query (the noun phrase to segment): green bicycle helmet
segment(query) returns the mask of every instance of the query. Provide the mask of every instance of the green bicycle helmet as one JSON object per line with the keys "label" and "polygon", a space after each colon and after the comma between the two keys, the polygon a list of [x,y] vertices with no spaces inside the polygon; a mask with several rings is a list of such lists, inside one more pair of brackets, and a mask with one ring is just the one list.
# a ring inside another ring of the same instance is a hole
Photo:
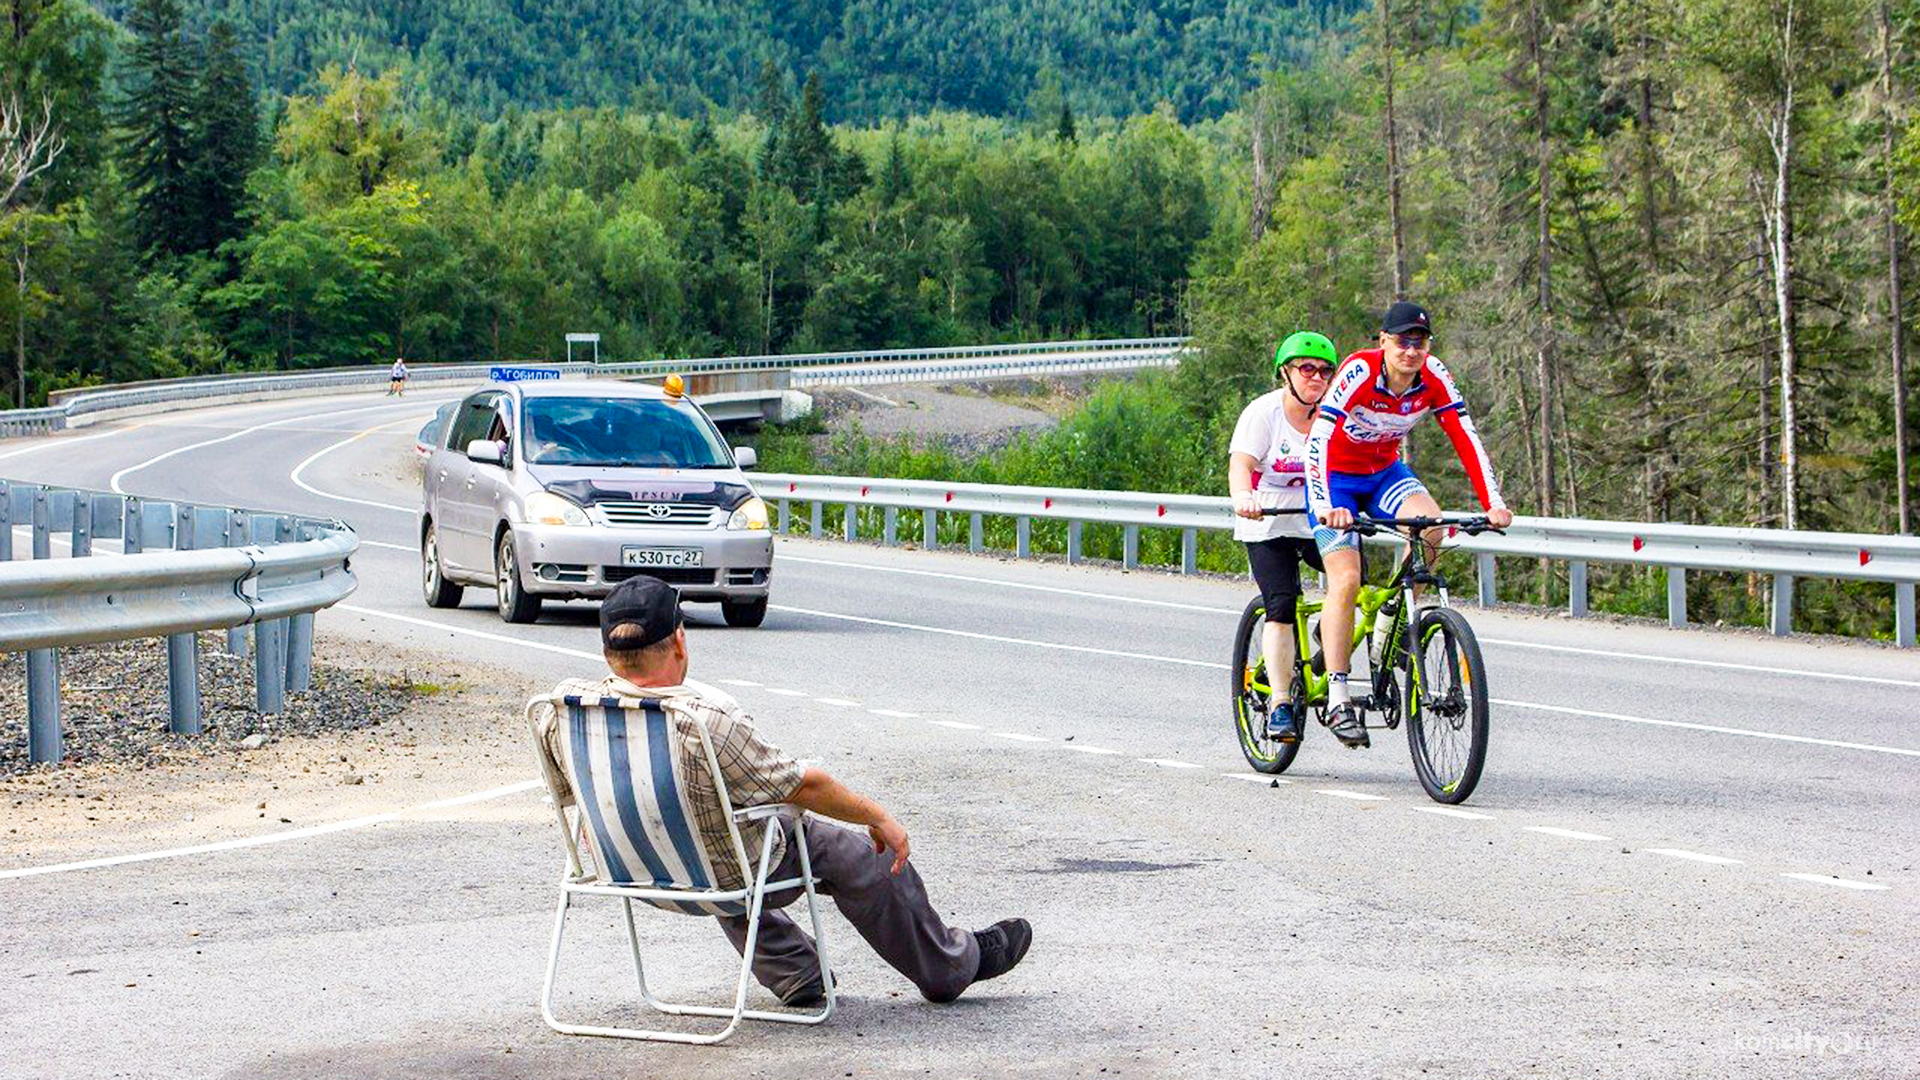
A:
{"label": "green bicycle helmet", "polygon": [[1294,359],[1304,357],[1322,360],[1338,368],[1339,360],[1335,347],[1330,339],[1321,334],[1309,331],[1299,331],[1288,336],[1276,350],[1273,363],[1274,376],[1279,379],[1281,370]]}

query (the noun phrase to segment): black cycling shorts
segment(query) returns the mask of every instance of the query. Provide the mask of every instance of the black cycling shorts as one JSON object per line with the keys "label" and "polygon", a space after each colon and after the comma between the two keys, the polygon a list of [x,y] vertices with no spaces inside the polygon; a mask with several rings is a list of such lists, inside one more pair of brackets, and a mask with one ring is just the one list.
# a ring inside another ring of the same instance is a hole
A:
{"label": "black cycling shorts", "polygon": [[1305,537],[1279,537],[1265,540],[1246,543],[1252,574],[1261,592],[1269,621],[1289,623],[1293,620],[1298,599],[1301,593],[1300,563],[1304,561],[1318,572],[1325,570],[1315,541]]}

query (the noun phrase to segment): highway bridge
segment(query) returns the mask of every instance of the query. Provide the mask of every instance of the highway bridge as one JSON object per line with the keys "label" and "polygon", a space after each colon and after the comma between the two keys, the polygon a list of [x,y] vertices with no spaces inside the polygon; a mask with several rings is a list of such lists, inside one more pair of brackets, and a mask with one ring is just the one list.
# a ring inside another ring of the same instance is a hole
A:
{"label": "highway bridge", "polygon": [[[821,1028],[746,1030],[718,1050],[553,1036],[536,1012],[558,854],[514,715],[472,715],[472,740],[376,788],[327,787],[296,774],[211,782],[158,822],[111,823],[51,846],[23,827],[0,838],[0,1070],[11,1076],[640,1076],[1917,1075],[1920,1058],[1920,670],[1911,649],[1472,610],[1493,675],[1493,742],[1485,780],[1465,808],[1428,802],[1396,737],[1348,752],[1318,730],[1280,782],[1248,773],[1230,734],[1224,663],[1246,583],[783,537],[778,547],[772,612],[761,630],[729,630],[710,607],[689,607],[694,675],[734,692],[775,741],[881,799],[907,827],[938,906],[961,926],[1026,915],[1036,939],[1025,965],[948,1007],[924,1004],[835,917],[829,929],[844,987],[840,1011]],[[506,627],[481,589],[458,611],[429,611],[420,600],[411,438],[449,389],[393,401],[362,393],[181,411],[0,445],[0,474],[27,480],[342,517],[360,533],[359,593],[319,618],[318,636],[524,686],[600,671],[591,605],[554,605],[537,626]],[[641,923],[667,988],[713,992],[730,977],[718,932],[662,915]],[[638,1005],[611,916],[575,966],[569,1001],[603,1014]]]}

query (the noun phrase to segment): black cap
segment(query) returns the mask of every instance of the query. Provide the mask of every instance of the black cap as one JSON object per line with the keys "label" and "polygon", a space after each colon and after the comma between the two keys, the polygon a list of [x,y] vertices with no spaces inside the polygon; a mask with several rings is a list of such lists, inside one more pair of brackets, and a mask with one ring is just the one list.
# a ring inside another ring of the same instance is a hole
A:
{"label": "black cap", "polygon": [[1381,329],[1387,333],[1399,333],[1419,330],[1431,335],[1432,330],[1428,313],[1420,305],[1407,301],[1401,301],[1392,305],[1383,317]]}
{"label": "black cap", "polygon": [[[657,578],[642,575],[631,578],[619,584],[601,603],[600,623],[603,646],[628,650],[645,647],[669,637],[682,624],[677,591]],[[630,624],[638,627],[639,635],[623,634],[617,646],[612,637],[616,630]]]}

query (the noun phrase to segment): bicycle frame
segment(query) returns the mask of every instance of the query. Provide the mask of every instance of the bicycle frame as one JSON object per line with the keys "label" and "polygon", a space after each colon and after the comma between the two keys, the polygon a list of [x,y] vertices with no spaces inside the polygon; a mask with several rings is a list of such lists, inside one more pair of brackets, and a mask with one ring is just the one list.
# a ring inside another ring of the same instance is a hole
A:
{"label": "bicycle frame", "polygon": [[[1415,647],[1409,639],[1416,584],[1430,584],[1437,588],[1442,606],[1451,603],[1446,583],[1432,568],[1425,554],[1425,545],[1399,533],[1393,534],[1403,546],[1396,571],[1385,586],[1368,585],[1364,582],[1366,562],[1364,544],[1360,549],[1362,584],[1357,596],[1351,650],[1360,652],[1383,616],[1394,620],[1382,656],[1372,658],[1372,696],[1367,705],[1382,709],[1388,701],[1390,674]],[[1326,704],[1330,679],[1324,669],[1318,670],[1308,659],[1314,655],[1310,619],[1325,610],[1325,601],[1302,598],[1297,605],[1294,626],[1296,653],[1295,675],[1303,683],[1305,703],[1310,706]]]}

